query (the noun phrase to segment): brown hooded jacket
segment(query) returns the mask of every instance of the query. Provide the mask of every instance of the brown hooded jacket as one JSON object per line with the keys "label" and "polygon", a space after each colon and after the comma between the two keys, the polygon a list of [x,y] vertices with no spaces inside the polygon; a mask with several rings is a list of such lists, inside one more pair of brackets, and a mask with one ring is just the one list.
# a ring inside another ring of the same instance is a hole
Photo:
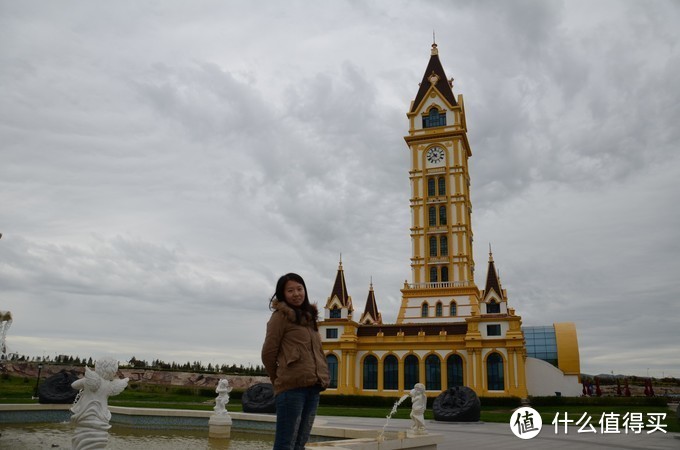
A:
{"label": "brown hooded jacket", "polygon": [[301,387],[319,386],[323,389],[327,388],[329,383],[329,373],[324,353],[322,347],[320,333],[314,328],[318,313],[316,306],[312,305],[314,310],[313,315],[307,312],[301,314],[300,324],[296,324],[296,315],[294,310],[284,302],[275,299],[273,303],[274,310],[268,323],[266,335],[261,354],[262,361],[274,387],[275,394],[288,390]]}

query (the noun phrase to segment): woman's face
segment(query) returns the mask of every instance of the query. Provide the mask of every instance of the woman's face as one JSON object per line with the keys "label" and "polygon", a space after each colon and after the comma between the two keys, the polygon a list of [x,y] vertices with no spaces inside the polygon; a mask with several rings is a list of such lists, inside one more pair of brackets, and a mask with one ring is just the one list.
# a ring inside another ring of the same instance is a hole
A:
{"label": "woman's face", "polygon": [[305,290],[303,285],[293,280],[288,280],[284,288],[284,293],[286,302],[291,305],[297,307],[301,306],[304,301],[305,297]]}

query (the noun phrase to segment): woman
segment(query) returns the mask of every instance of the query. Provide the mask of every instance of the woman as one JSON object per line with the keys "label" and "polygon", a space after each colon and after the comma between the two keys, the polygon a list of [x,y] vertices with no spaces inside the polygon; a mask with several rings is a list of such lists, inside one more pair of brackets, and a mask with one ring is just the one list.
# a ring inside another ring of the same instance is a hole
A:
{"label": "woman", "polygon": [[314,420],[319,400],[319,393],[327,387],[329,382],[329,373],[322,347],[317,325],[318,311],[315,305],[310,304],[304,280],[298,274],[290,273],[283,276],[278,280],[275,293],[270,302],[270,308],[273,312],[267,326],[267,331],[262,350],[262,361],[274,387],[277,417],[274,450],[303,450],[308,439]]}

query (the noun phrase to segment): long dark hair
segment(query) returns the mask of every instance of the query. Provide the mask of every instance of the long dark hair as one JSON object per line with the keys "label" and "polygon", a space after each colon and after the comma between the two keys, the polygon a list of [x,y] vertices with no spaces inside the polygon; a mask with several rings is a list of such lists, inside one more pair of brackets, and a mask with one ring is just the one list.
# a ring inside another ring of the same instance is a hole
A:
{"label": "long dark hair", "polygon": [[[311,304],[309,299],[306,285],[302,277],[295,273],[289,273],[280,277],[276,285],[275,294],[271,297],[269,306],[271,311],[275,299],[286,304],[296,313],[296,323],[301,324],[301,317],[303,313],[312,321],[315,330],[317,327],[317,319],[318,311],[317,307]],[[293,281],[301,284],[305,291],[305,296],[302,304],[298,307],[290,304],[286,301],[285,294],[285,287],[288,281]]]}

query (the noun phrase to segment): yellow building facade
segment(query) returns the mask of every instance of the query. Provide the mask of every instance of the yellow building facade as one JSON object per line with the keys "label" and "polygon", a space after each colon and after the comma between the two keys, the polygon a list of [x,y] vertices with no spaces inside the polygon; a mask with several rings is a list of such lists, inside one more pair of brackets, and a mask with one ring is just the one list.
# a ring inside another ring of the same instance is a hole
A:
{"label": "yellow building facade", "polygon": [[[542,392],[550,389],[563,390],[567,396],[575,391],[580,370],[578,346],[574,324],[556,324],[551,327],[534,327],[525,335],[521,318],[508,304],[507,292],[502,288],[490,248],[484,290],[476,286],[468,161],[473,154],[468,140],[463,95],[453,96],[453,80],[447,79],[439,58],[437,45],[433,44],[430,57],[418,91],[407,112],[408,130],[405,140],[409,150],[411,198],[411,283],[405,282],[401,290],[402,299],[396,322],[392,324],[383,323],[372,284],[369,289],[363,314],[355,321],[352,297],[348,293],[343,267],[340,261],[333,288],[324,308],[324,320],[320,322],[320,330],[331,374],[332,383],[326,394],[400,396],[418,382],[423,383],[429,396],[435,396],[451,386],[469,386],[480,396],[515,396],[523,398],[533,394],[532,385]],[[531,360],[534,376],[527,373],[527,358]]]}

